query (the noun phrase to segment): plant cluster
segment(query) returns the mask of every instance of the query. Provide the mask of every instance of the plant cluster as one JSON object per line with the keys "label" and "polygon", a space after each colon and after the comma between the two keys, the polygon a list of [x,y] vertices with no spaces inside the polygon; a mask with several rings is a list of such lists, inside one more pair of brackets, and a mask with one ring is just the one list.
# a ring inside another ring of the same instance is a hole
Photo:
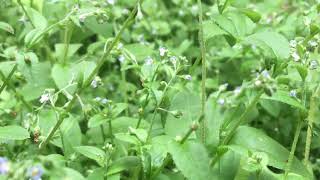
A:
{"label": "plant cluster", "polygon": [[280,179],[297,180],[320,179],[320,137],[319,100],[320,92],[319,50],[320,36],[320,1],[315,0],[113,0],[9,0],[0,2],[0,180],[40,179],[135,180],[183,180]]}

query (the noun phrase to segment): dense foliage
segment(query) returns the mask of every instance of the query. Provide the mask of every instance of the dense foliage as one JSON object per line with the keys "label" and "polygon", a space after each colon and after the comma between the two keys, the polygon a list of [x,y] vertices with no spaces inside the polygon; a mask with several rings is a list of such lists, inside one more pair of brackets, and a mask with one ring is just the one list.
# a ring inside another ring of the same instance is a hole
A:
{"label": "dense foliage", "polygon": [[80,0],[1,0],[0,7],[0,179],[31,179],[118,180],[123,179],[154,180],[187,180],[304,179],[320,179],[320,156],[319,82],[320,4],[317,0]]}

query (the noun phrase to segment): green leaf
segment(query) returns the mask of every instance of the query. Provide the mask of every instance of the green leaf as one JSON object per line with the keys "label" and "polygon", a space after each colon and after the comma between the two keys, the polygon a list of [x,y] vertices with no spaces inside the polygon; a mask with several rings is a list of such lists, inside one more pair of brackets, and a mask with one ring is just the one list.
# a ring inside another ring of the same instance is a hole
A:
{"label": "green leaf", "polygon": [[93,128],[103,124],[104,123],[109,121],[111,119],[106,117],[102,114],[97,114],[93,116],[89,119],[88,124],[88,126],[89,128]]}
{"label": "green leaf", "polygon": [[248,43],[261,47],[261,48],[266,50],[268,49],[270,50],[272,55],[279,59],[286,59],[289,57],[290,51],[289,43],[287,39],[279,33],[267,31],[263,31],[265,32],[259,32],[247,37],[245,40]]}
{"label": "green leaf", "polygon": [[[280,144],[259,130],[254,128],[245,126],[240,126],[237,130],[230,143],[230,144],[234,144],[242,146],[252,151],[263,152],[267,154],[269,159],[268,164],[269,165],[280,169],[284,169],[289,155],[289,151],[284,147]],[[291,169],[291,172],[295,173],[311,178],[312,176],[300,161],[294,158]]]}
{"label": "green leaf", "polygon": [[46,28],[48,25],[48,23],[46,19],[41,13],[34,9],[27,7],[26,10],[29,16],[32,23],[34,24],[35,28],[42,29],[42,30]]}
{"label": "green leaf", "polygon": [[5,22],[0,21],[0,29],[1,29],[8,32],[12,34],[14,34],[14,30],[12,26],[9,24]]}
{"label": "green leaf", "polygon": [[75,151],[89,158],[94,160],[101,166],[105,165],[104,164],[104,160],[106,159],[106,155],[104,151],[96,147],[92,146],[77,146],[79,147],[74,147]]}
{"label": "green leaf", "polygon": [[112,37],[113,31],[113,25],[111,23],[107,23],[99,24],[96,19],[96,18],[92,16],[87,18],[86,18],[84,23],[85,27],[86,27],[91,30],[91,31],[104,37],[105,38],[107,38]]}
{"label": "green leaf", "polygon": [[182,112],[182,116],[178,118],[172,117],[174,116],[169,115],[166,122],[165,129],[166,134],[172,136],[170,137],[175,137],[178,135],[183,135],[187,130],[191,124],[192,122],[197,120],[200,114],[200,97],[197,95],[186,90],[185,90],[181,92],[180,92],[174,96],[172,102],[171,101],[170,111],[178,111]]}
{"label": "green leaf", "polygon": [[[65,44],[55,44],[55,56],[59,58],[60,59],[62,59],[64,55],[65,51]],[[67,57],[70,57],[74,55],[79,49],[82,45],[83,44],[69,44],[68,53],[67,52]]]}
{"label": "green leaf", "polygon": [[305,110],[306,110],[304,106],[298,101],[293,97],[292,98],[289,94],[289,92],[281,90],[277,90],[271,97],[266,95],[263,95],[262,97],[263,99],[267,99],[276,101],[284,103],[300,109]]}
{"label": "green leaf", "polygon": [[209,164],[210,162],[207,152],[205,148],[202,144],[196,142],[190,141],[188,141],[181,145],[181,144],[174,141],[172,141],[169,145],[169,151],[177,167],[187,179],[192,180],[206,180],[211,179],[210,168]]}
{"label": "green leaf", "polygon": [[144,45],[139,43],[140,44],[136,43],[138,44],[133,44],[125,45],[124,48],[126,49],[135,56],[135,57],[139,62],[143,62],[147,57],[152,55],[153,51],[152,47]]}
{"label": "green leaf", "polygon": [[[73,81],[77,78],[77,74],[68,66],[64,66],[60,64],[55,64],[52,69],[51,74],[54,81],[58,88],[61,90],[63,89],[65,91],[61,91],[65,94],[66,92],[70,93],[68,94],[69,96],[72,95],[75,91],[77,86],[75,85],[70,86],[70,82],[71,83],[76,83],[71,81]],[[68,88],[65,87],[69,86]]]}
{"label": "green leaf", "polygon": [[29,136],[29,132],[25,129],[19,126],[11,125],[13,126],[8,126],[0,127],[0,139],[9,140],[22,140],[27,139],[31,136]]}
{"label": "green leaf", "polygon": [[125,170],[130,170],[128,169],[136,168],[141,166],[141,161],[139,157],[133,156],[128,156],[119,159],[113,162],[108,169],[108,170],[107,174],[110,175],[119,173]]}
{"label": "green leaf", "polygon": [[249,17],[252,21],[256,23],[260,21],[261,17],[261,16],[258,12],[248,9],[240,9],[240,12],[244,13],[247,17]]}

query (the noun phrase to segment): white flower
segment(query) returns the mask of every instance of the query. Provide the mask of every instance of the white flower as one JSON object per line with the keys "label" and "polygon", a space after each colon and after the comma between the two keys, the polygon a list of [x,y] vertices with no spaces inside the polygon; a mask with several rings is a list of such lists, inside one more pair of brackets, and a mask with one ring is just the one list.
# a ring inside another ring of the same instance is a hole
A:
{"label": "white flower", "polygon": [[304,23],[307,27],[308,26],[311,24],[311,19],[307,17],[304,19]]}
{"label": "white flower", "polygon": [[145,64],[150,66],[151,65],[153,64],[153,60],[149,55],[145,60]]}
{"label": "white flower", "polygon": [[317,69],[318,65],[318,62],[316,60],[312,60],[310,63],[310,69]]}
{"label": "white flower", "polygon": [[186,75],[185,74],[184,79],[190,81],[192,80],[192,76],[188,74],[189,75]]}
{"label": "white flower", "polygon": [[101,100],[102,105],[103,104],[106,104],[110,101],[108,99],[104,98]]}
{"label": "white flower", "polygon": [[126,15],[129,14],[129,10],[126,8],[125,7],[122,11],[122,14]]}
{"label": "white flower", "polygon": [[177,57],[176,56],[172,56],[171,55],[170,60],[175,66],[177,62]]}
{"label": "white flower", "polygon": [[234,92],[234,95],[239,95],[240,94],[242,90],[240,86],[238,88],[237,86],[233,92]]}
{"label": "white flower", "polygon": [[125,61],[125,57],[122,55],[121,54],[118,58],[118,60],[121,64],[122,63]]}
{"label": "white flower", "polygon": [[315,41],[309,41],[308,43],[311,47],[315,47],[318,46],[318,43]]}
{"label": "white flower", "polygon": [[261,72],[261,74],[264,78],[268,79],[272,78],[271,77],[268,71],[266,70],[265,70]]}
{"label": "white flower", "polygon": [[198,10],[199,10],[197,5],[193,5],[191,8],[191,12],[193,15],[197,15],[198,14]]}
{"label": "white flower", "polygon": [[162,47],[160,47],[159,50],[160,56],[162,56],[162,57],[166,55],[164,54],[166,54],[168,50],[166,48]]}
{"label": "white flower", "polygon": [[298,96],[297,95],[297,94],[296,90],[292,90],[289,92],[289,96],[294,97]]}
{"label": "white flower", "polygon": [[98,76],[97,76],[92,80],[91,85],[92,88],[97,88],[101,83],[101,78]]}
{"label": "white flower", "polygon": [[219,91],[225,91],[227,89],[228,85],[228,83],[226,83],[219,86]]}
{"label": "white flower", "polygon": [[106,2],[111,5],[114,5],[116,2],[116,0],[107,0]]}
{"label": "white flower", "polygon": [[260,80],[256,80],[254,83],[256,87],[257,86],[258,87],[262,85],[262,82]]}
{"label": "white flower", "polygon": [[39,103],[43,103],[41,104],[45,103],[50,100],[50,94],[48,93],[44,93],[46,94],[42,94],[39,101],[41,102]]}
{"label": "white flower", "polygon": [[123,48],[123,44],[122,43],[118,43],[117,49],[122,49]]}
{"label": "white flower", "polygon": [[102,101],[101,100],[101,97],[96,97],[94,100],[98,102]]}
{"label": "white flower", "polygon": [[292,57],[295,62],[298,62],[300,59],[300,57],[298,53],[296,52],[295,52],[291,54]]}
{"label": "white flower", "polygon": [[217,103],[222,106],[225,104],[225,100],[223,99],[218,99]]}
{"label": "white flower", "polygon": [[290,44],[289,42],[291,48],[295,48],[297,45],[297,41],[295,40],[290,40]]}
{"label": "white flower", "polygon": [[85,14],[83,14],[79,16],[79,21],[83,23],[84,23],[86,18],[87,18],[87,15]]}

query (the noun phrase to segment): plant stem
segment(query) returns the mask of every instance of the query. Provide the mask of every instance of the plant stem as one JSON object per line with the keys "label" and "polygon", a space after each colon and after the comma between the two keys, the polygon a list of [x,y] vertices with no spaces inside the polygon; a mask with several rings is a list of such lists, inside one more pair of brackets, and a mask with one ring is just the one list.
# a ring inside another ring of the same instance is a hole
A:
{"label": "plant stem", "polygon": [[228,144],[238,127],[246,120],[247,116],[255,106],[259,100],[261,96],[263,93],[263,91],[262,91],[258,92],[258,93],[250,103],[243,113],[241,115],[239,119],[236,123],[231,129],[228,135],[223,139],[222,144],[223,145],[224,145]]}
{"label": "plant stem", "polygon": [[287,165],[285,169],[284,179],[286,180],[291,167],[292,162],[294,158],[294,155],[298,141],[301,130],[302,124],[302,120],[299,120],[295,133],[293,142],[291,148],[290,153],[288,159]]}
{"label": "plant stem", "polygon": [[[124,23],[124,24],[120,30],[117,34],[115,38],[112,42],[107,48],[99,60],[96,67],[95,68],[84,83],[82,88],[78,87],[77,91],[74,94],[71,100],[69,101],[67,106],[65,112],[69,112],[71,109],[76,99],[77,95],[81,93],[85,87],[87,87],[91,82],[94,77],[100,69],[104,63],[104,59],[110,55],[111,51],[115,45],[116,45],[120,38],[123,31],[128,27],[130,23],[134,18],[136,14],[139,4],[140,2],[141,4],[143,0],[137,0],[136,6],[135,7],[131,12],[129,16]],[[43,149],[48,143],[50,141],[54,134],[60,126],[66,116],[66,114],[60,116],[60,118],[57,122],[53,128],[49,133],[47,137],[40,145],[40,150],[44,150]]]}
{"label": "plant stem", "polygon": [[17,65],[16,63],[7,77],[4,81],[1,87],[0,88],[0,95],[1,93],[8,84],[14,73],[17,69]]}
{"label": "plant stem", "polygon": [[[202,72],[201,91],[201,116],[205,117],[206,99],[206,49],[204,40],[203,27],[203,16],[202,5],[201,0],[198,0],[199,12],[199,42],[201,51],[202,67]],[[206,121],[204,118],[200,126],[200,129],[201,139],[203,143],[205,143],[206,135]]]}
{"label": "plant stem", "polygon": [[168,90],[168,89],[172,83],[176,76],[176,74],[174,74],[171,79],[170,79],[168,83],[164,89],[161,97],[158,103],[157,104],[156,108],[154,110],[151,121],[150,120],[150,124],[147,137],[146,139],[148,139],[145,141],[149,141],[149,139],[150,139],[153,126],[156,115],[161,105],[166,94]]}
{"label": "plant stem", "polygon": [[307,131],[306,140],[305,150],[304,157],[304,164],[307,165],[309,159],[310,151],[311,144],[312,138],[313,122],[316,120],[317,116],[318,103],[319,89],[320,86],[318,86],[316,90],[314,92],[310,98],[310,105],[309,114],[307,119],[308,123],[308,127]]}
{"label": "plant stem", "polygon": [[104,144],[106,140],[106,137],[104,131],[103,125],[100,125],[100,130],[102,135],[103,141]]}
{"label": "plant stem", "polygon": [[20,6],[27,17],[29,21],[33,28],[36,28],[33,22],[32,21],[32,20],[30,16],[26,10],[22,2],[20,1],[22,0],[17,0],[17,1],[19,5]]}
{"label": "plant stem", "polygon": [[[295,132],[294,137],[291,148],[290,153],[288,159],[287,165],[285,169],[284,179],[286,180],[291,168],[292,162],[293,161],[296,148],[299,138],[302,126],[303,118],[303,112],[300,111],[300,118]],[[302,94],[302,103],[305,108],[306,106],[306,85],[305,81],[303,81]]]}
{"label": "plant stem", "polygon": [[122,86],[122,92],[124,100],[124,101],[128,106],[128,108],[126,108],[125,113],[127,117],[129,114],[129,109],[128,100],[127,87],[126,76],[126,72],[123,68],[123,70],[121,70],[121,74]]}
{"label": "plant stem", "polygon": [[67,61],[68,57],[68,53],[70,44],[71,36],[72,38],[73,25],[68,23],[66,26],[65,32],[64,35],[64,44],[65,46],[64,51],[64,55],[62,60],[62,64],[65,65]]}
{"label": "plant stem", "polygon": [[[229,132],[221,142],[219,145],[219,146],[223,146],[228,144],[231,139],[239,126],[245,121],[247,116],[255,106],[259,100],[261,96],[263,93],[262,89],[261,91],[258,92],[254,98],[250,103],[245,110],[241,115],[239,119],[236,123],[231,129]],[[219,158],[222,154],[216,154],[212,160],[210,164],[212,165],[210,166],[214,166],[216,162],[217,162]]]}

